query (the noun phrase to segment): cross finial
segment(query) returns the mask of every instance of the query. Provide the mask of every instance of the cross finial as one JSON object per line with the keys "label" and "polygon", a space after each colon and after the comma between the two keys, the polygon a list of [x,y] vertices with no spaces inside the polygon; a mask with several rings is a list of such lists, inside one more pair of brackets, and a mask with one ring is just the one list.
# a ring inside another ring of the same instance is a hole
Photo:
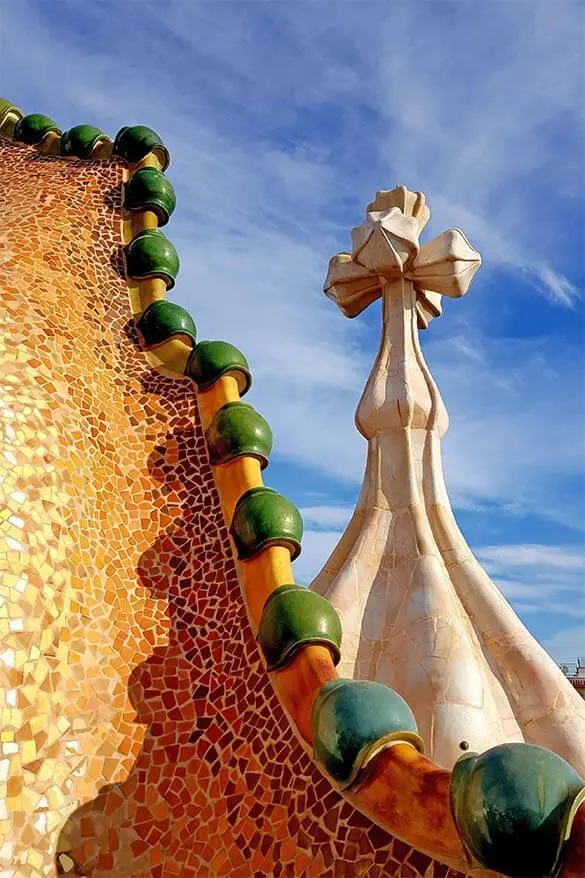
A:
{"label": "cross finial", "polygon": [[450,229],[421,246],[418,239],[431,214],[422,193],[408,191],[405,186],[397,186],[393,190],[379,190],[374,201],[368,205],[365,222],[352,230],[352,253],[339,253],[330,260],[324,291],[327,296],[337,303],[346,317],[355,317],[381,295],[383,285],[402,278],[414,281],[418,322],[420,328],[426,328],[432,318],[441,314],[441,296],[460,297],[466,293],[481,262],[481,257],[459,229]]}

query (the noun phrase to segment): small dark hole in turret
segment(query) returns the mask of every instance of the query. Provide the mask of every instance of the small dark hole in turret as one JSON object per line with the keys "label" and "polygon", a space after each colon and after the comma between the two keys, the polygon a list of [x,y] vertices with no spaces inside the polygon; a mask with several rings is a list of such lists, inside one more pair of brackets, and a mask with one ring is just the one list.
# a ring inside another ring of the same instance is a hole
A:
{"label": "small dark hole in turret", "polygon": [[468,741],[464,740],[460,742],[459,746],[461,750],[466,751],[468,750],[470,745]]}

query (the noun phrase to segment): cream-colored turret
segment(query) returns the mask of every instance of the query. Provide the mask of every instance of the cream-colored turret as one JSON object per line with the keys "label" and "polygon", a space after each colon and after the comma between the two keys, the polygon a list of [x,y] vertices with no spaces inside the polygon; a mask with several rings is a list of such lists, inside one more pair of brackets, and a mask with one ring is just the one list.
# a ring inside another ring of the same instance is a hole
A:
{"label": "cream-colored turret", "polygon": [[441,313],[441,296],[464,296],[482,259],[459,230],[451,230],[420,246],[418,238],[430,215],[424,196],[401,187],[379,193],[367,209],[366,221],[352,232],[352,253],[340,253],[331,260],[324,291],[351,318],[380,296],[383,303],[383,330],[379,352],[356,412],[356,425],[369,444],[364,482],[356,510],[342,538],[310,588],[328,597],[341,616],[344,636],[340,674],[383,682],[400,692],[413,710],[429,756],[449,768],[466,747],[479,752],[504,741],[526,741],[552,749],[585,774],[585,704],[547,653],[530,634],[470,551],[451,511],[442,473],[440,443],[449,425],[446,409],[420,349],[418,331]]}

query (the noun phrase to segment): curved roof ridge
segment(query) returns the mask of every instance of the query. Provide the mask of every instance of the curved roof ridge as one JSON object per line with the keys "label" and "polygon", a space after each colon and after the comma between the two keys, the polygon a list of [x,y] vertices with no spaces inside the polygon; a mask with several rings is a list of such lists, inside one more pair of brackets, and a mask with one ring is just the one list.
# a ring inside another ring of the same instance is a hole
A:
{"label": "curved roof ridge", "polygon": [[40,113],[24,114],[22,110],[8,99],[0,98],[0,137],[9,140],[35,147],[40,153],[56,157],[92,160],[105,160],[115,155],[133,165],[141,161],[152,152],[156,157],[162,170],[166,170],[170,162],[170,155],[159,134],[149,127],[138,125],[121,127],[114,139],[95,126],[84,124],[76,125],[64,132],[53,119]]}

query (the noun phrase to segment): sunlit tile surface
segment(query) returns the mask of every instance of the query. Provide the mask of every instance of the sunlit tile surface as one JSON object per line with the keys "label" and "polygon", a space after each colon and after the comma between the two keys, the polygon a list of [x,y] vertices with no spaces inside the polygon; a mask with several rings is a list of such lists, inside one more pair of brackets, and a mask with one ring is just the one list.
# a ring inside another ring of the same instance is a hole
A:
{"label": "sunlit tile surface", "polygon": [[114,159],[103,164],[43,158],[27,148],[7,144],[0,147],[0,198],[2,202],[0,342],[0,497],[0,875],[4,878],[68,875],[202,878],[206,876],[455,876],[376,827],[346,804],[314,767],[293,736],[262,666],[246,619],[192,391],[186,385],[159,376],[148,367],[131,327],[127,288],[120,274],[120,198],[122,167]]}

